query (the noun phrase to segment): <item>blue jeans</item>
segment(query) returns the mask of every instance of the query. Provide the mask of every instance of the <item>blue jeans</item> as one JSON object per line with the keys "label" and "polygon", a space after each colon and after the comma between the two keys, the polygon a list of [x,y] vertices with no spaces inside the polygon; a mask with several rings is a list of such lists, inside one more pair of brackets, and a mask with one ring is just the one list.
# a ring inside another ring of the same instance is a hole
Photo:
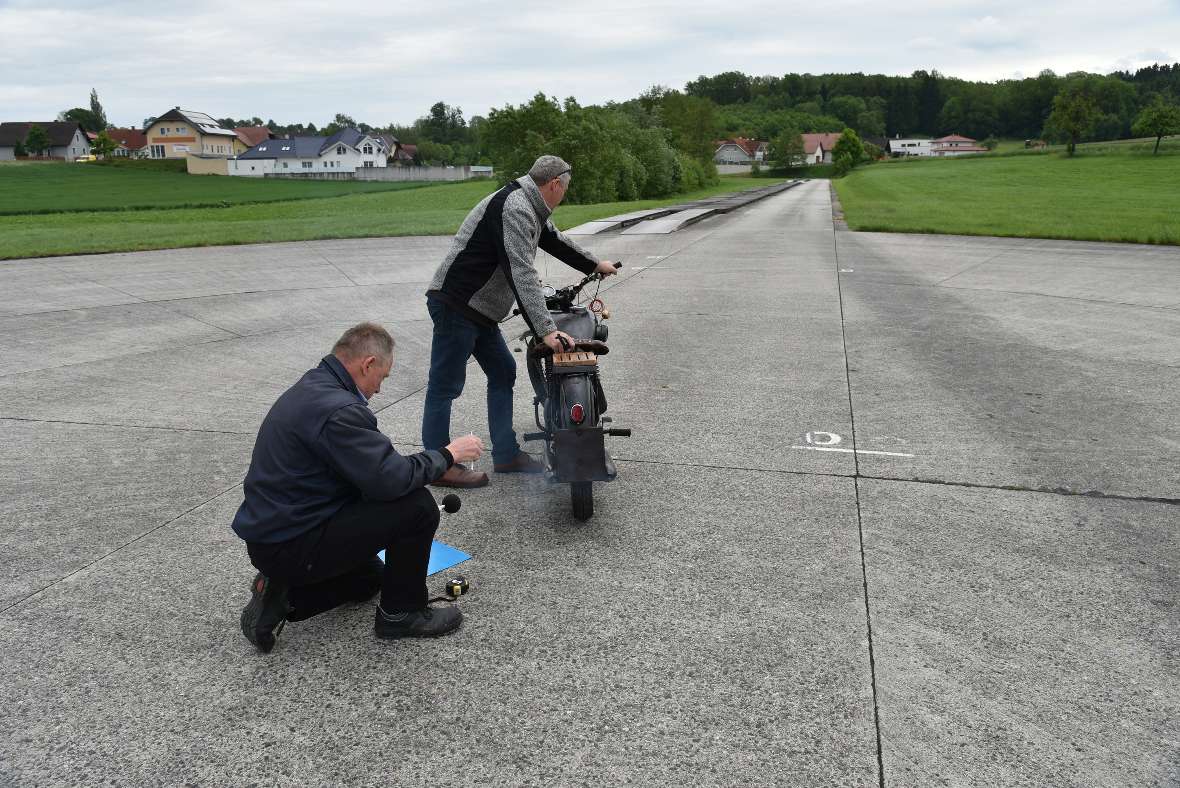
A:
{"label": "blue jeans", "polygon": [[422,425],[423,446],[427,449],[439,449],[450,443],[450,422],[452,403],[463,391],[468,360],[474,355],[488,380],[487,398],[488,425],[491,434],[493,462],[498,464],[512,461],[521,451],[513,425],[513,389],[516,377],[516,363],[498,327],[477,324],[459,312],[432,298],[427,298],[427,309],[434,323],[430,365]]}

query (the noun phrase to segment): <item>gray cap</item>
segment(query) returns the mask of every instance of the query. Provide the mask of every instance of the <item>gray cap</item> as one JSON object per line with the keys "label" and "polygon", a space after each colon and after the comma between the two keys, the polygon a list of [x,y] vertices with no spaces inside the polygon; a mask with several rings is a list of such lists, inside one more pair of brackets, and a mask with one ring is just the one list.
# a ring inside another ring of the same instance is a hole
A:
{"label": "gray cap", "polygon": [[572,169],[569,164],[559,157],[551,155],[542,155],[534,163],[528,173],[535,183],[542,185],[556,178]]}

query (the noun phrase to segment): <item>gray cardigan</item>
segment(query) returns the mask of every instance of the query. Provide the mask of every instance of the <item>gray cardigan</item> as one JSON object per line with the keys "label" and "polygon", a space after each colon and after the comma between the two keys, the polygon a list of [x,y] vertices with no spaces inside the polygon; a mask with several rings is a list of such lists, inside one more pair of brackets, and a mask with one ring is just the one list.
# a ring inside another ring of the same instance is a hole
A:
{"label": "gray cardigan", "polygon": [[583,273],[590,274],[599,261],[555,228],[550,218],[551,213],[535,183],[526,175],[506,185],[477,204],[465,219],[448,254],[430,282],[427,295],[439,300],[480,324],[494,326],[508,315],[514,301],[519,304],[526,322],[535,336],[542,337],[557,329],[548,312],[534,263],[538,247]]}

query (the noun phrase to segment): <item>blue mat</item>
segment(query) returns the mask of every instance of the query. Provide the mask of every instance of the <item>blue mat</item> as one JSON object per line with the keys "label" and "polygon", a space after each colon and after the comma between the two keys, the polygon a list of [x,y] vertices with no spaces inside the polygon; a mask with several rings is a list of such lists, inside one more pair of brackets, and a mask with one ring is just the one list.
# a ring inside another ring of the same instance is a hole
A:
{"label": "blue mat", "polygon": [[[427,572],[428,576],[432,575],[450,568],[469,559],[471,556],[460,550],[435,540],[432,544],[430,557]],[[383,562],[385,559],[385,550],[378,552],[378,556]]]}

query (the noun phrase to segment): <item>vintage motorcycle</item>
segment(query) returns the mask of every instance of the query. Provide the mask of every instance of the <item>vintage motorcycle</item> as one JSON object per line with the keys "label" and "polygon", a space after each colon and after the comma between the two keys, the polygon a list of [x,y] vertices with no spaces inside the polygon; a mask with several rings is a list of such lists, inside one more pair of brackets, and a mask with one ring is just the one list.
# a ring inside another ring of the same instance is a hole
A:
{"label": "vintage motorcycle", "polygon": [[579,295],[588,284],[601,282],[602,275],[590,274],[576,284],[558,290],[544,285],[547,307],[558,328],[574,339],[574,346],[556,354],[528,330],[521,335],[527,346],[527,368],[534,391],[534,416],[540,432],[523,434],[524,441],[540,440],[545,442],[545,461],[550,480],[570,484],[573,515],[580,521],[593,516],[593,482],[614,481],[618,472],[605,444],[605,436],[630,437],[631,429],[611,428],[612,419],[606,416],[607,401],[599,373],[599,358],[609,352],[607,345],[609,311],[596,295],[586,304],[577,303]]}

